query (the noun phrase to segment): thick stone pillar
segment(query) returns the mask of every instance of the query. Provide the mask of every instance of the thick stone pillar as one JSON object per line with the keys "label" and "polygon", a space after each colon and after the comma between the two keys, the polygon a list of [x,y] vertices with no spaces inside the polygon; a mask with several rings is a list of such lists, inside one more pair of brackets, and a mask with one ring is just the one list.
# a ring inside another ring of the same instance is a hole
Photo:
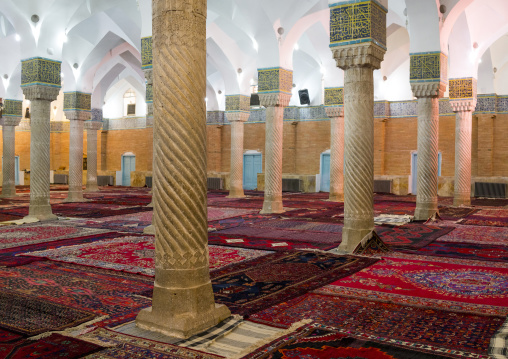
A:
{"label": "thick stone pillar", "polygon": [[98,164],[97,135],[98,137],[97,131],[101,129],[102,125],[102,121],[95,121],[85,121],[84,126],[87,133],[87,180],[85,192],[97,192],[99,191],[97,179],[98,173]]}
{"label": "thick stone pillar", "polygon": [[265,146],[265,186],[263,207],[260,213],[265,214],[284,212],[282,201],[282,164],[283,142],[283,122],[284,108],[288,106],[291,98],[293,72],[282,68],[258,69],[258,87],[260,104],[266,108],[266,120],[265,131],[266,135]]}
{"label": "thick stone pillar", "polygon": [[447,61],[446,56],[439,52],[431,53],[411,54],[411,85],[414,96],[418,98],[417,173],[417,197],[415,213],[415,220],[427,220],[438,212],[438,159],[439,149],[438,145],[439,131],[439,98],[443,96],[446,86],[445,82]]}
{"label": "thick stone pillar", "polygon": [[[370,1],[364,4],[342,3],[331,5],[330,32],[330,46],[338,67],[344,70],[345,76],[344,81],[345,151],[344,182],[344,227],[342,233],[342,240],[339,250],[343,252],[352,253],[363,238],[374,230],[373,195],[374,171],[374,90],[373,71],[380,68],[386,49],[386,9],[380,6],[378,2]],[[352,26],[361,21],[365,31],[353,31]],[[368,19],[363,18],[365,14],[369,15]]]}
{"label": "thick stone pillar", "polygon": [[70,120],[69,166],[69,187],[68,196],[65,202],[83,202],[87,201],[83,197],[83,145],[84,121],[90,120],[91,114],[91,94],[76,92],[66,92],[64,95],[64,110],[66,118]]}
{"label": "thick stone pillar", "polygon": [[21,86],[26,99],[31,100],[31,131],[30,160],[30,198],[29,215],[25,217],[27,221],[39,221],[56,220],[57,216],[53,214],[50,204],[50,120],[51,102],[57,99],[60,89],[61,62],[40,58],[32,58],[22,62],[22,73]]}
{"label": "thick stone pillar", "polygon": [[245,198],[243,186],[243,163],[244,141],[244,123],[249,119],[250,113],[250,97],[242,95],[231,95],[226,97],[226,116],[231,125],[231,154],[230,177],[230,189],[229,198]]}
{"label": "thick stone pillar", "polygon": [[138,327],[185,339],[215,325],[230,315],[227,307],[215,304],[209,272],[207,217],[206,120],[205,98],[206,94],[206,24],[207,0],[196,0],[190,3],[161,0],[153,0],[154,79],[154,104],[155,130],[157,134],[154,198],[155,240],[155,280],[152,307],[141,311],[136,320]]}
{"label": "thick stone pillar", "polygon": [[1,198],[7,198],[14,197],[16,194],[15,181],[15,127],[19,125],[22,117],[22,101],[5,99],[3,105],[3,111],[1,120],[3,140],[3,181]]}
{"label": "thick stone pillar", "polygon": [[472,151],[472,114],[475,109],[477,100],[476,79],[472,78],[462,78],[458,79],[449,79],[450,93],[450,104],[456,115],[455,148],[455,170],[454,193],[454,206],[467,206],[471,205],[471,173]]}
{"label": "thick stone pillar", "polygon": [[329,201],[340,202],[344,202],[344,117],[343,104],[343,88],[327,88],[325,91],[325,111],[330,119],[331,125],[330,173],[330,184]]}

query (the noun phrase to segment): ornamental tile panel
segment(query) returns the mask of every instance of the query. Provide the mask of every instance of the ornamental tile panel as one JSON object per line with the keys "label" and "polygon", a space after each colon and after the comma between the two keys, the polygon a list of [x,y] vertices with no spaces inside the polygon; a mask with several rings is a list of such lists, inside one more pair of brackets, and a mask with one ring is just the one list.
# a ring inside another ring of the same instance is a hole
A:
{"label": "ornamental tile panel", "polygon": [[448,98],[441,98],[443,99],[439,99],[439,114],[442,115],[455,115],[451,106],[450,102]]}
{"label": "ornamental tile panel", "polygon": [[330,47],[366,42],[373,42],[386,49],[386,9],[374,1],[352,1],[350,2],[330,5]]}
{"label": "ornamental tile panel", "polygon": [[79,92],[65,92],[64,95],[64,111],[77,110],[91,112],[91,94]]}
{"label": "ornamental tile panel", "polygon": [[476,97],[476,87],[477,83],[475,78],[456,78],[449,80],[449,99],[471,99]]}
{"label": "ornamental tile panel", "polygon": [[249,118],[247,122],[266,122],[266,109],[252,109],[250,113],[250,114]]}
{"label": "ornamental tile panel", "polygon": [[258,93],[267,93],[280,92],[290,94],[292,93],[293,85],[293,73],[292,71],[277,67],[277,68],[258,69]]}
{"label": "ornamental tile panel", "polygon": [[487,94],[483,95],[478,95],[477,99],[477,103],[475,111],[475,113],[495,113],[496,111],[497,97],[495,94]]}
{"label": "ornamental tile panel", "polygon": [[61,62],[43,58],[37,57],[24,60],[22,61],[21,86],[24,87],[34,85],[42,85],[61,88]]}
{"label": "ornamental tile panel", "polygon": [[294,106],[290,106],[285,108],[284,109],[284,119],[291,120],[299,120],[300,118],[300,112],[298,107]]}
{"label": "ornamental tile panel", "polygon": [[498,96],[497,99],[497,112],[500,113],[508,113],[508,96]]}
{"label": "ornamental tile panel", "polygon": [[334,106],[343,105],[344,103],[344,94],[343,92],[344,88],[342,87],[338,87],[334,88],[325,88],[325,106]]}
{"label": "ornamental tile panel", "polygon": [[447,56],[440,52],[426,52],[424,53],[418,53],[410,54],[410,82],[446,82],[447,78]]}
{"label": "ornamental tile panel", "polygon": [[153,85],[146,84],[146,103],[153,103]]}
{"label": "ornamental tile panel", "polygon": [[22,117],[23,115],[23,102],[18,100],[15,100],[5,99],[3,103],[3,108],[2,115],[6,117]]}
{"label": "ornamental tile panel", "polygon": [[374,104],[374,117],[377,118],[385,118],[390,116],[390,103],[387,101],[375,101]]}
{"label": "ornamental tile panel", "polygon": [[146,37],[141,39],[141,49],[142,65],[142,69],[148,69],[153,67],[152,43],[152,37],[150,36],[151,37]]}
{"label": "ornamental tile panel", "polygon": [[207,124],[223,124],[225,120],[225,112],[223,111],[208,111],[207,114]]}
{"label": "ornamental tile panel", "polygon": [[390,105],[390,112],[391,116],[390,117],[396,118],[417,117],[417,101],[401,101],[399,102],[391,102]]}
{"label": "ornamental tile panel", "polygon": [[102,122],[103,120],[103,111],[102,109],[94,108],[91,111],[92,115],[91,116],[91,120],[93,121]]}
{"label": "ornamental tile panel", "polygon": [[226,112],[238,112],[240,111],[245,112],[249,112],[250,110],[250,96],[240,95],[230,95],[226,96]]}

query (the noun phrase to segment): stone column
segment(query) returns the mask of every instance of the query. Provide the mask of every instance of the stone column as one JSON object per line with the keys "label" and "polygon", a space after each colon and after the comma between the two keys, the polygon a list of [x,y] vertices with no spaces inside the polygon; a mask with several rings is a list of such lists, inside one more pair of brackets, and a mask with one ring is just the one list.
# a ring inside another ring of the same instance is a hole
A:
{"label": "stone column", "polygon": [[265,131],[266,135],[265,144],[265,186],[263,207],[260,213],[265,214],[284,212],[282,201],[282,164],[283,142],[283,124],[284,108],[288,106],[291,98],[293,75],[292,71],[281,68],[258,69],[258,87],[260,104],[266,108],[266,120]]}
{"label": "stone column", "polygon": [[472,78],[463,78],[459,79],[449,79],[450,93],[450,104],[456,115],[455,148],[455,170],[454,193],[454,206],[467,206],[471,205],[471,179],[472,145],[472,114],[475,109],[477,100],[476,93],[476,79]]}
{"label": "stone column", "polygon": [[[330,186],[329,201],[340,202],[344,202],[344,118],[344,114],[343,107],[336,105],[330,105],[331,102],[343,102],[343,88],[337,88],[335,89],[325,89],[325,111],[330,119],[331,125],[330,175]],[[337,94],[334,96],[332,95],[332,91]],[[336,101],[331,99],[336,97]]]}
{"label": "stone column", "polygon": [[98,192],[99,190],[97,181],[98,171],[97,160],[98,156],[97,143],[97,131],[101,129],[102,125],[102,121],[95,121],[85,121],[84,127],[87,132],[87,179],[86,188],[85,192]]}
{"label": "stone column", "polygon": [[[351,3],[335,3],[330,5],[330,46],[338,67],[344,70],[345,159],[344,172],[344,227],[342,233],[342,242],[338,249],[342,252],[352,253],[365,236],[374,230],[373,197],[374,169],[374,90],[373,71],[380,68],[386,49],[386,17],[387,9],[383,7],[377,2],[369,1],[362,5]],[[358,23],[363,23],[363,31],[353,31],[353,26]],[[357,6],[362,6],[363,11],[358,11]],[[368,18],[363,17],[368,13]],[[353,34],[352,38],[347,34]]]}
{"label": "stone column", "polygon": [[215,304],[209,272],[207,217],[206,132],[206,111],[205,107],[206,85],[206,24],[207,0],[196,0],[192,2],[181,2],[161,0],[153,0],[154,78],[154,104],[155,130],[157,134],[154,198],[155,244],[155,280],[152,307],[141,311],[136,320],[138,327],[182,338],[186,338],[212,327],[231,314],[225,306]]}
{"label": "stone column", "polygon": [[1,198],[7,198],[14,197],[16,194],[15,181],[15,127],[19,125],[22,117],[22,101],[6,99],[3,104],[3,110],[0,122],[2,126],[3,142],[3,181]]}
{"label": "stone column", "polygon": [[230,177],[230,189],[229,198],[245,198],[243,186],[243,163],[244,141],[244,123],[249,119],[250,113],[250,96],[240,95],[230,95],[226,97],[226,116],[231,125],[231,154]]}
{"label": "stone column", "polygon": [[414,96],[418,98],[417,171],[417,197],[415,213],[415,220],[427,220],[438,212],[438,164],[439,112],[439,98],[443,96],[447,84],[441,79],[446,77],[446,67],[447,61],[446,56],[438,52],[432,53],[411,54],[411,85]]}
{"label": "stone column", "polygon": [[21,86],[26,99],[31,100],[31,131],[30,160],[30,198],[29,215],[25,217],[27,221],[41,221],[54,220],[58,217],[53,214],[50,204],[50,120],[51,102],[56,100],[61,88],[60,84],[61,62],[40,58],[32,58],[22,62],[22,71]]}

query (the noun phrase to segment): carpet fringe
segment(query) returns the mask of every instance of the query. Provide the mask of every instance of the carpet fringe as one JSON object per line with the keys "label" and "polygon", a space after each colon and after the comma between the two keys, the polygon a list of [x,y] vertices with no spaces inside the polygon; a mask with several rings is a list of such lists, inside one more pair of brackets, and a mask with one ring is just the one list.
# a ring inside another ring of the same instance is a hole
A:
{"label": "carpet fringe", "polygon": [[62,335],[76,338],[78,336],[83,333],[81,333],[76,335],[71,333],[78,331],[79,331],[83,329],[87,329],[87,327],[96,323],[104,320],[109,318],[109,315],[105,315],[94,319],[90,321],[83,323],[78,326],[70,328],[68,328],[62,331],[51,331],[40,334],[39,335],[28,338],[29,340],[33,340],[33,341],[45,338],[50,336],[53,334],[58,334]]}
{"label": "carpet fringe", "polygon": [[228,334],[229,334],[236,329],[242,324],[244,319],[243,316],[237,315],[239,314],[235,314],[231,316],[233,319],[238,321],[238,325],[235,326],[229,330],[224,332],[219,336],[213,339],[206,343],[199,345],[195,347],[192,347],[192,349],[196,349],[204,351],[208,348],[218,340],[221,339]]}
{"label": "carpet fringe", "polygon": [[304,319],[304,320],[294,323],[287,329],[279,332],[271,336],[259,341],[244,349],[243,351],[232,356],[226,357],[229,359],[239,359],[246,355],[267,344],[281,337],[289,334],[295,331],[305,325],[312,323],[312,319]]}

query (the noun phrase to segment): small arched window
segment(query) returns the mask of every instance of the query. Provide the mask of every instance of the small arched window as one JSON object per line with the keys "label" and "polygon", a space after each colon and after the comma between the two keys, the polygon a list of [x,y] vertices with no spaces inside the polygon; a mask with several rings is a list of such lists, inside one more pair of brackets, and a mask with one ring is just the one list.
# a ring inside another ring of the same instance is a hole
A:
{"label": "small arched window", "polygon": [[136,112],[136,93],[131,89],[130,89],[124,93],[124,116],[135,116]]}

